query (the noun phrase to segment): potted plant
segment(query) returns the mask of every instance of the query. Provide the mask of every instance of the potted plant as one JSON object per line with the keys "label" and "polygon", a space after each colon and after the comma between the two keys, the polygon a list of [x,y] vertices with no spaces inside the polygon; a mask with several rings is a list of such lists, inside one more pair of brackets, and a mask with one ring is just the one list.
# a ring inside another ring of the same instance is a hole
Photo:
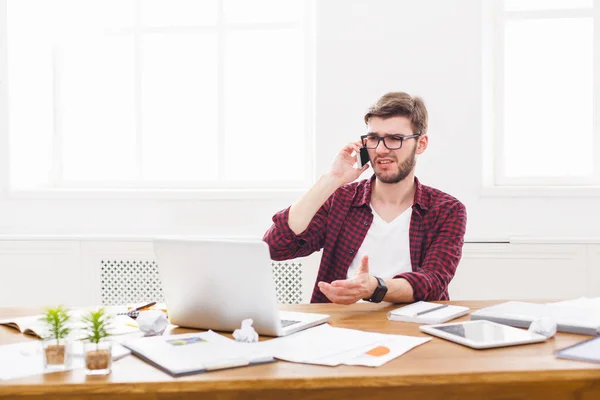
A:
{"label": "potted plant", "polygon": [[112,349],[111,342],[104,340],[111,335],[108,331],[111,321],[111,316],[105,313],[104,307],[97,310],[89,312],[82,317],[82,321],[85,326],[84,329],[87,336],[84,343],[84,355],[87,375],[102,375],[109,374],[111,370],[112,360],[111,351]]}
{"label": "potted plant", "polygon": [[70,332],[69,322],[70,318],[67,310],[62,305],[55,308],[47,308],[39,321],[44,325],[45,331],[42,335],[43,343],[44,366],[46,370],[56,371],[67,369],[70,364],[70,350],[67,344],[66,339]]}

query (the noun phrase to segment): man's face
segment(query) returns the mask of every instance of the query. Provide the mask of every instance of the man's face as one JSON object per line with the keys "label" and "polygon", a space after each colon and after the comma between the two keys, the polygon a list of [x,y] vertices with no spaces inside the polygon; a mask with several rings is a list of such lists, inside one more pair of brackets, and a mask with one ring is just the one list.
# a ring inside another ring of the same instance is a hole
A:
{"label": "man's face", "polygon": [[[368,150],[372,166],[376,176],[382,183],[398,183],[407,177],[415,167],[419,138],[403,140],[401,149],[389,150],[381,140],[376,148]],[[372,117],[367,124],[367,134],[380,137],[389,136],[393,137],[404,136],[410,136],[414,134],[409,119],[405,117],[393,117],[384,119],[377,117]]]}

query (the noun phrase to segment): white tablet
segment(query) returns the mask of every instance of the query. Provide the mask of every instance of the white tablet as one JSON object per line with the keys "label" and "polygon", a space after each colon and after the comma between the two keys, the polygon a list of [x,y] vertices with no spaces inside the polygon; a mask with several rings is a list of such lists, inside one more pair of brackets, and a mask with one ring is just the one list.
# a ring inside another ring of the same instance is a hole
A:
{"label": "white tablet", "polygon": [[547,339],[545,336],[525,330],[512,327],[485,320],[474,320],[470,321],[420,326],[420,330],[426,333],[464,345],[476,349],[483,349],[524,344],[542,342]]}

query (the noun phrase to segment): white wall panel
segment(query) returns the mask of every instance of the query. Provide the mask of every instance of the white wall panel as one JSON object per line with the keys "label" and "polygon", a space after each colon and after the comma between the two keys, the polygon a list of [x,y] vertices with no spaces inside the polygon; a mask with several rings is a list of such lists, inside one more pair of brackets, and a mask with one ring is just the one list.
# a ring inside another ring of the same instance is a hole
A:
{"label": "white wall panel", "polygon": [[49,306],[62,304],[68,306],[81,304],[80,300],[85,298],[86,285],[83,284],[85,271],[80,264],[80,243],[76,241],[0,241],[0,307],[7,306]]}
{"label": "white wall panel", "polygon": [[[504,299],[565,299],[586,296],[600,296],[600,244],[519,244],[497,243],[467,243],[464,248],[463,257],[449,289],[451,300]],[[101,303],[101,260],[112,260],[153,261],[154,255],[151,242],[147,240],[70,240],[0,240],[0,306],[48,306],[60,304],[71,305],[95,305]],[[303,277],[302,296],[303,302],[309,302],[321,257],[321,252],[294,261],[303,262]]]}
{"label": "white wall panel", "polygon": [[464,244],[463,257],[453,280],[450,285],[450,296],[452,300],[501,299],[561,299],[574,298],[587,295],[587,274],[586,245],[560,244],[493,244]]}
{"label": "white wall panel", "polygon": [[590,297],[600,297],[600,245],[588,245],[587,270],[587,295]]}

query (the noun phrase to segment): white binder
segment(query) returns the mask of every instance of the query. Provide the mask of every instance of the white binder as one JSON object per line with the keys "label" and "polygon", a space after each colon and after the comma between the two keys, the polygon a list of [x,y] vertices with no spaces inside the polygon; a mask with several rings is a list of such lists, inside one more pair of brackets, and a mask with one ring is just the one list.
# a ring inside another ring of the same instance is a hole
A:
{"label": "white binder", "polygon": [[563,332],[588,335],[596,335],[600,330],[600,313],[592,312],[589,308],[585,308],[569,305],[563,305],[559,303],[549,304],[544,304],[514,301],[510,301],[493,306],[480,309],[471,313],[471,320],[487,320],[507,325],[524,328],[528,328],[533,321],[544,317],[553,319],[557,324],[557,330]]}

